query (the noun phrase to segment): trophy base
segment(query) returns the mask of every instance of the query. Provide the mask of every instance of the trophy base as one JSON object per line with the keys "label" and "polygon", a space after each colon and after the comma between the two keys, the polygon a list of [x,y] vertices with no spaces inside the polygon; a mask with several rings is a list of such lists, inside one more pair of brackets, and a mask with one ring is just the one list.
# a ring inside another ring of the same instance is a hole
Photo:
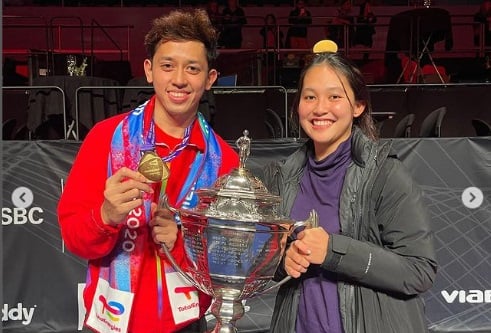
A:
{"label": "trophy base", "polygon": [[243,316],[245,312],[244,306],[241,300],[219,299],[215,299],[212,304],[211,308],[211,312],[216,320],[215,326],[210,330],[206,333],[238,333],[238,330],[234,323]]}
{"label": "trophy base", "polygon": [[216,326],[212,329],[205,332],[207,333],[238,333],[238,330],[234,325],[230,324],[230,325],[223,326],[223,325]]}

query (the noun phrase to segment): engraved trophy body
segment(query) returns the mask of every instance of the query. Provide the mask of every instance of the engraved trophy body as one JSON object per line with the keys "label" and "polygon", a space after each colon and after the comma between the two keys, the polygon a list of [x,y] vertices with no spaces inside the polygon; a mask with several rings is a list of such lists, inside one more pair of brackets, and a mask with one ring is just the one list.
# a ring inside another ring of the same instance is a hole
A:
{"label": "engraved trophy body", "polygon": [[244,166],[250,151],[250,141],[245,130],[243,136],[237,140],[240,158],[240,166],[229,174],[219,178],[212,188],[196,190],[200,201],[194,209],[176,209],[168,206],[165,196],[161,203],[178,215],[181,222],[181,231],[183,235],[185,251],[189,264],[185,269],[179,267],[165,245],[161,247],[176,270],[200,290],[214,298],[210,309],[216,320],[216,324],[211,332],[220,333],[238,332],[234,323],[244,315],[243,300],[259,295],[277,287],[289,279],[288,277],[270,287],[270,283],[284,252],[287,238],[298,227],[317,227],[317,215],[313,210],[308,220],[296,222],[277,215],[277,211],[281,198],[269,193],[261,181],[250,173]]}

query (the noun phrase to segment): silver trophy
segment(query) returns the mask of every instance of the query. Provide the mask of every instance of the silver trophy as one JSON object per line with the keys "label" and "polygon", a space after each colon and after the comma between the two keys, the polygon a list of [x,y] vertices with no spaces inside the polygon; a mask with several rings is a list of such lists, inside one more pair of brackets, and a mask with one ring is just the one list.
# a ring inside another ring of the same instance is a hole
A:
{"label": "silver trophy", "polygon": [[175,269],[200,290],[214,298],[211,307],[211,312],[216,318],[215,327],[209,332],[220,333],[238,332],[234,323],[244,315],[243,300],[265,293],[288,281],[289,277],[271,286],[271,281],[284,253],[287,237],[300,227],[316,227],[318,224],[316,211],[312,211],[309,218],[305,221],[296,222],[284,217],[278,216],[277,211],[281,198],[269,193],[263,183],[245,168],[245,163],[250,151],[250,141],[247,130],[237,141],[240,158],[240,166],[229,174],[219,178],[212,188],[196,190],[199,200],[197,206],[192,209],[176,209],[169,206],[164,195],[160,204],[174,212],[181,222],[181,231],[183,235],[185,252],[190,264],[184,269],[178,266],[166,246],[162,246],[164,252]]}
{"label": "silver trophy", "polygon": [[69,75],[70,76],[74,76],[76,71],[77,62],[76,57],[75,55],[67,55],[66,59],[67,61],[67,71]]}

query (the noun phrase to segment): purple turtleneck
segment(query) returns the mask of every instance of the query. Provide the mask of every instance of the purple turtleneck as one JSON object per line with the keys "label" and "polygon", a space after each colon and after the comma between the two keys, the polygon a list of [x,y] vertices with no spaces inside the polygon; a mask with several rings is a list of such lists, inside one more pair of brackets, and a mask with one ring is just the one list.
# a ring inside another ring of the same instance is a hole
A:
{"label": "purple turtleneck", "polygon": [[[305,220],[312,209],[317,211],[319,218],[319,224],[330,234],[340,234],[339,207],[339,199],[347,169],[351,161],[351,138],[339,145],[336,151],[320,161],[315,161],[314,156],[309,156],[296,198],[291,211],[291,218],[295,220]],[[296,333],[310,333],[314,332],[333,333],[343,333],[339,307],[336,278],[334,274],[324,270],[318,265],[311,265],[306,273],[306,277],[302,283],[302,288],[296,322]]]}

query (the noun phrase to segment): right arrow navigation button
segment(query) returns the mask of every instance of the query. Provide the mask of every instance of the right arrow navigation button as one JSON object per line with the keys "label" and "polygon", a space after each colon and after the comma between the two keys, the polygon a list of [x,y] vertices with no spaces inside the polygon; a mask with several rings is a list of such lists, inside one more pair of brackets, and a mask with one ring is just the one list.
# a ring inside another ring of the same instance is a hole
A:
{"label": "right arrow navigation button", "polygon": [[474,209],[480,207],[483,201],[483,194],[481,190],[479,188],[475,187],[467,187],[462,193],[462,194],[461,198],[463,203],[467,208]]}

